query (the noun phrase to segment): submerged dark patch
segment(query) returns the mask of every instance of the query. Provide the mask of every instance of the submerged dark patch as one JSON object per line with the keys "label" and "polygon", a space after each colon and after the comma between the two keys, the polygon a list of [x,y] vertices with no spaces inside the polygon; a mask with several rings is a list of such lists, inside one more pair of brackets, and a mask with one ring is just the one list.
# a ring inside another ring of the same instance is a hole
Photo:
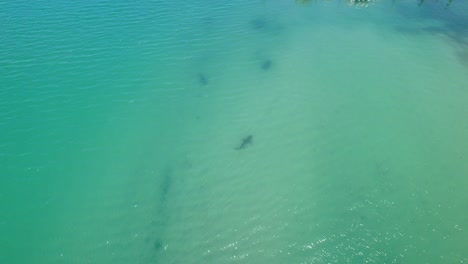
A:
{"label": "submerged dark patch", "polygon": [[162,175],[161,190],[161,200],[164,202],[166,199],[168,193],[169,193],[172,183],[172,169],[168,168],[170,169],[166,169]]}
{"label": "submerged dark patch", "polygon": [[462,65],[465,65],[463,66],[468,67],[468,51],[464,50],[460,50],[457,54],[458,57]]}
{"label": "submerged dark patch", "polygon": [[268,23],[267,24],[266,20],[262,19],[254,19],[250,21],[250,24],[253,29],[258,30],[265,29],[267,27]]}
{"label": "submerged dark patch", "polygon": [[252,144],[253,144],[253,136],[251,135],[247,135],[249,136],[244,137],[241,142],[238,146],[238,147],[234,148],[237,150],[241,150],[244,149]]}
{"label": "submerged dark patch", "polygon": [[161,240],[159,239],[157,239],[154,243],[154,249],[157,251],[161,251],[163,248],[163,244]]}
{"label": "submerged dark patch", "polygon": [[[416,26],[411,27],[411,23],[408,23],[403,26],[394,27],[395,29],[402,33],[411,34],[428,34],[445,37],[458,46],[454,49],[465,50],[468,48],[468,28],[466,25],[466,16],[455,12],[450,9],[452,1],[448,1],[444,4],[437,2],[427,2],[419,0],[420,7],[415,11],[411,12],[411,9],[402,8],[398,9],[401,15],[413,22]],[[433,22],[435,21],[438,23],[430,23],[432,26],[418,26],[425,23],[415,22],[420,19]],[[456,52],[460,56],[463,52]],[[460,59],[463,63],[464,60],[461,56]]]}
{"label": "submerged dark patch", "polygon": [[198,76],[198,83],[203,86],[209,85],[208,84],[208,79],[203,73],[199,73]]}
{"label": "submerged dark patch", "polygon": [[261,69],[265,71],[269,70],[272,66],[272,61],[269,59],[264,60],[262,61],[260,67],[261,65]]}

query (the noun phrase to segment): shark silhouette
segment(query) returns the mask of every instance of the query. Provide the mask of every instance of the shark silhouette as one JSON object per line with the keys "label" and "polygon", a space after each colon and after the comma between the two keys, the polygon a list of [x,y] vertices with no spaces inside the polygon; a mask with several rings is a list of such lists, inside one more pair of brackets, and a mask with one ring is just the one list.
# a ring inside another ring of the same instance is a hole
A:
{"label": "shark silhouette", "polygon": [[242,140],[241,144],[237,147],[234,149],[238,150],[241,150],[245,148],[253,143],[253,136],[251,135],[247,135],[249,136],[244,137]]}

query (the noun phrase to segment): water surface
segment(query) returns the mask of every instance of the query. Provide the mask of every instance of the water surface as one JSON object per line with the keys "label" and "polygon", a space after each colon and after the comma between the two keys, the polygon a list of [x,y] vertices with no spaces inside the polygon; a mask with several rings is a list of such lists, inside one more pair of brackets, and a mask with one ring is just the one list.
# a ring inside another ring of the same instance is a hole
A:
{"label": "water surface", "polygon": [[462,1],[397,1],[381,1],[354,4],[349,1],[212,1],[124,3],[120,1],[76,2],[60,0],[48,2],[0,1],[0,229],[0,263],[468,263],[466,248],[468,241],[468,106],[468,4]]}

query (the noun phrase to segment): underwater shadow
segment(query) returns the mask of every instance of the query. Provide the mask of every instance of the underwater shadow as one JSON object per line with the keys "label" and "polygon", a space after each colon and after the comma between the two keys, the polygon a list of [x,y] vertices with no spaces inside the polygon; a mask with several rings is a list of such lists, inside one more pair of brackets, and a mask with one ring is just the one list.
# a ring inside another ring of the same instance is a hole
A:
{"label": "underwater shadow", "polygon": [[[463,65],[468,65],[468,59],[465,51],[468,50],[468,15],[454,12],[450,7],[453,7],[453,1],[448,1],[446,4],[442,5],[438,2],[426,2],[423,0],[418,2],[418,8],[412,12],[401,6],[397,9],[400,15],[416,26],[397,26],[393,28],[403,34],[426,34],[444,37],[452,42],[453,42],[456,55]],[[431,22],[431,26],[418,26],[418,25],[427,23]],[[422,19],[423,23],[418,22]]]}

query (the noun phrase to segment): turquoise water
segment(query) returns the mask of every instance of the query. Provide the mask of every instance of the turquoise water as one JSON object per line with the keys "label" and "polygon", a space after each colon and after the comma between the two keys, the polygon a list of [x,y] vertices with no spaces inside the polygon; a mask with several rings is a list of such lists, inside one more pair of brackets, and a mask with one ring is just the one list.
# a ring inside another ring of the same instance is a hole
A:
{"label": "turquoise water", "polygon": [[454,0],[447,6],[445,1],[384,1],[353,4],[346,1],[147,1],[136,3],[121,1],[18,1],[0,1],[0,263],[468,263],[468,2]]}

